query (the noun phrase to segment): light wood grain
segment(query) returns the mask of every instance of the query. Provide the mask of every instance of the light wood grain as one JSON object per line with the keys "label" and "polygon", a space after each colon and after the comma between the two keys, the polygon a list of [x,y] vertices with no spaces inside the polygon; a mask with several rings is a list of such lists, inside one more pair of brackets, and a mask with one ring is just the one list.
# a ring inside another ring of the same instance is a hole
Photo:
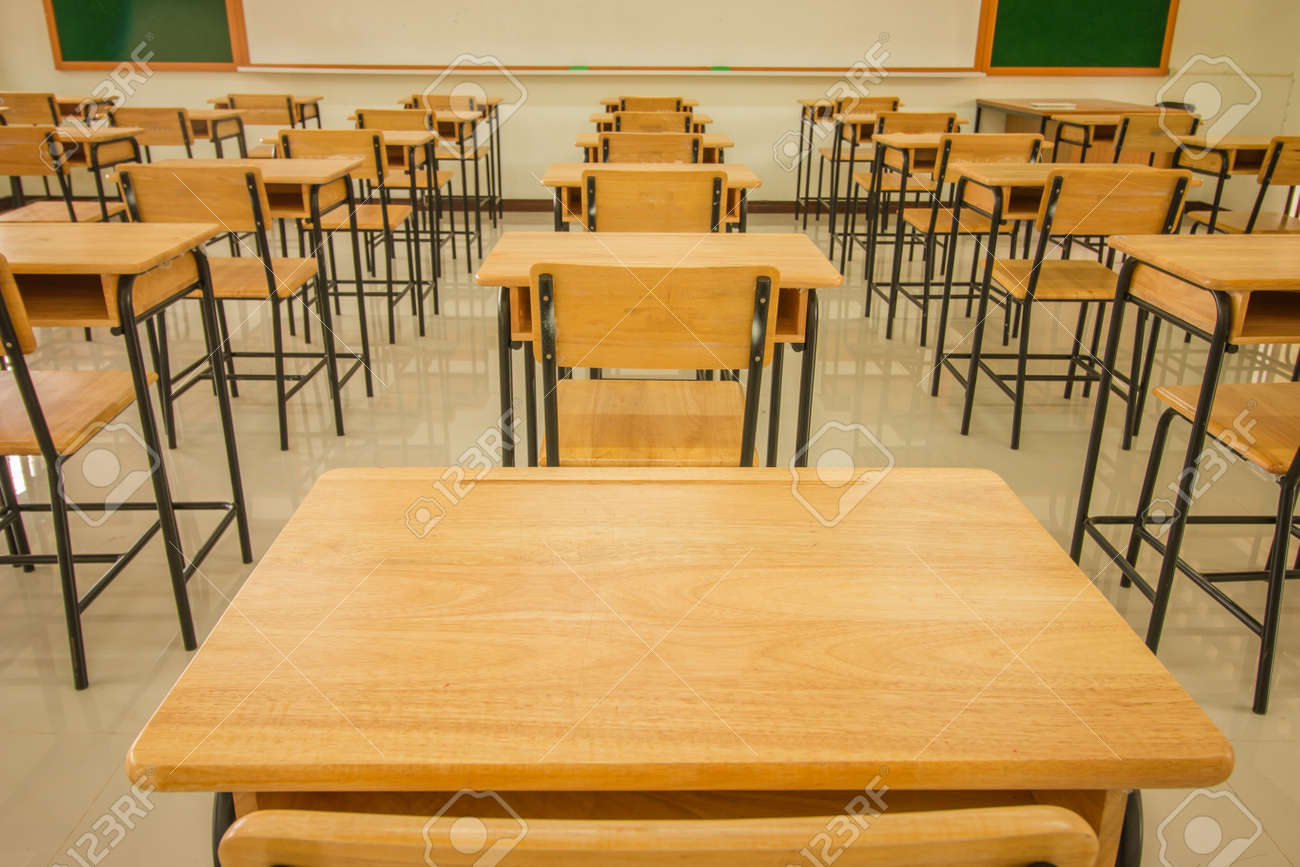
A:
{"label": "light wood grain", "polygon": [[140,274],[180,255],[222,231],[216,222],[209,223],[157,224],[100,223],[96,224],[0,224],[0,247],[15,274]]}
{"label": "light wood grain", "polygon": [[[132,747],[127,769],[166,790],[405,790],[852,789],[882,772],[894,789],[979,789],[1187,787],[1220,783],[1232,768],[1231,746],[1123,619],[997,476],[984,470],[894,469],[828,529],[794,496],[791,470],[492,469],[451,503],[433,487],[444,469],[337,469],[320,478]],[[794,472],[796,493],[833,516],[845,490],[821,484],[810,470]],[[423,538],[407,527],[443,514]]]}
{"label": "light wood grain", "polygon": [[[1208,428],[1209,434],[1273,476],[1285,474],[1291,467],[1300,444],[1300,382],[1272,382],[1268,383],[1222,383],[1216,390]],[[1200,385],[1165,386],[1154,389],[1154,395],[1189,421],[1194,417],[1201,390]]]}
{"label": "light wood grain", "polygon": [[[1185,113],[1177,109],[1162,109],[1156,106],[1108,99],[1063,97],[1065,98],[999,99],[982,98],[977,100],[977,104],[983,107],[1044,117],[1059,115],[1136,114]],[[1057,105],[1042,108],[1035,107],[1035,103],[1056,103]],[[1059,107],[1063,103],[1069,103],[1074,106],[1070,108]]]}
{"label": "light wood grain", "polygon": [[[829,848],[844,867],[910,867],[921,864],[955,867],[1002,867],[1009,864],[1049,863],[1061,867],[1093,865],[1099,845],[1089,825],[1077,815],[1060,807],[1036,806],[871,815],[847,820],[841,815],[755,819],[659,821],[643,820],[588,822],[508,816],[499,807],[479,818],[487,840],[515,862],[544,867],[620,864],[642,867],[689,864],[701,867],[781,867],[803,859],[802,851],[843,824],[846,843]],[[222,840],[220,858],[225,867],[364,867],[437,864],[466,865],[481,863],[482,849],[466,853],[451,829],[454,820],[376,814],[264,811],[240,819]]]}
{"label": "light wood grain", "polygon": [[32,124],[41,125],[56,124],[61,120],[54,93],[0,91],[0,101],[6,110],[5,121],[9,124]]}
{"label": "light wood grain", "polygon": [[152,164],[158,166],[190,166],[204,168],[215,168],[225,166],[255,167],[259,169],[265,183],[303,185],[322,184],[345,177],[361,165],[361,158],[349,158],[232,159],[159,160]]}
{"label": "light wood grain", "polygon": [[139,144],[149,146],[183,146],[190,142],[192,133],[191,119],[187,110],[183,108],[155,108],[121,107],[108,110],[109,117],[114,127],[132,127],[140,130],[134,135]]}
{"label": "light wood grain", "polygon": [[[80,371],[70,370],[31,370],[30,374],[56,451],[60,455],[73,455],[105,425],[134,402],[135,394],[131,372],[124,370]],[[0,375],[0,455],[38,455],[42,454],[12,374],[4,370]]]}
{"label": "light wood grain", "polygon": [[[708,172],[659,172],[653,167],[634,172],[624,171],[609,172],[603,167],[611,164],[589,165],[582,175],[579,187],[579,218],[589,230],[605,232],[718,232],[730,215],[727,210],[727,175],[718,169]],[[714,216],[715,186],[718,193],[716,222]]]}

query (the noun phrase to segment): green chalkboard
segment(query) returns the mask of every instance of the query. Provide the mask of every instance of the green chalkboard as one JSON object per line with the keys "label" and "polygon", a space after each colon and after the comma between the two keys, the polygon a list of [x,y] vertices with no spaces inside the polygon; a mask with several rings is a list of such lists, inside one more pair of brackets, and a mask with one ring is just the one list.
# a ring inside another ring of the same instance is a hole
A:
{"label": "green chalkboard", "polygon": [[990,65],[994,67],[1084,67],[1155,68],[1161,66],[1171,0],[999,0]]}
{"label": "green chalkboard", "polygon": [[234,63],[225,0],[50,0],[62,60],[68,62],[118,62],[151,55],[150,63]]}

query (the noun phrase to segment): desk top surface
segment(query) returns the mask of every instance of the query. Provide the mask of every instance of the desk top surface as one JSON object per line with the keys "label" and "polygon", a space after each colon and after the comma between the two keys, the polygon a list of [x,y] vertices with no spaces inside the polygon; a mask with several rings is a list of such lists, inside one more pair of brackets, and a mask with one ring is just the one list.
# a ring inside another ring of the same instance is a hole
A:
{"label": "desk top surface", "polygon": [[362,158],[243,158],[237,159],[178,159],[157,161],[153,165],[164,165],[212,167],[244,166],[260,170],[264,184],[297,184],[310,185],[328,183],[341,178],[362,164]]}
{"label": "desk top surface", "polygon": [[16,274],[135,274],[142,273],[191,249],[221,231],[221,225],[201,223],[114,223],[0,224],[0,250]]}
{"label": "desk top surface", "polygon": [[1283,291],[1300,291],[1300,236],[1267,234],[1251,235],[1174,235],[1118,236],[1108,239],[1110,247],[1189,281],[1204,288],[1228,291],[1272,290]]}
{"label": "desk top surface", "polygon": [[588,264],[622,264],[641,267],[671,267],[681,265],[712,266],[770,264],[780,270],[782,286],[792,288],[823,288],[839,286],[844,277],[809,236],[799,233],[601,233],[573,232],[504,232],[483,261],[475,275],[478,284],[488,286],[529,286],[530,269],[536,263],[555,260]]}
{"label": "desk top surface", "polygon": [[1222,782],[1233,767],[1230,744],[1001,479],[989,471],[960,469],[865,471],[846,488],[829,488],[811,471],[774,470],[627,470],[499,469],[446,472],[439,469],[351,469],[328,472],[312,489],[130,750],[128,768],[165,790],[750,789],[856,789],[879,774],[895,789],[978,789],[1184,787]]}
{"label": "desk top surface", "polygon": [[[725,148],[734,147],[734,142],[729,136],[719,133],[700,133],[702,148]],[[592,148],[599,147],[599,137],[603,133],[591,132],[578,134],[575,144],[577,147]],[[610,132],[610,135],[630,134],[639,135],[679,135],[685,133],[639,133],[635,132],[623,133]]]}
{"label": "desk top surface", "polygon": [[726,175],[728,188],[758,188],[762,182],[752,170],[743,164],[631,163],[600,163],[560,162],[550,164],[542,178],[542,185],[553,187],[575,187],[580,185],[584,170],[622,172],[662,172],[666,173],[721,172]]}

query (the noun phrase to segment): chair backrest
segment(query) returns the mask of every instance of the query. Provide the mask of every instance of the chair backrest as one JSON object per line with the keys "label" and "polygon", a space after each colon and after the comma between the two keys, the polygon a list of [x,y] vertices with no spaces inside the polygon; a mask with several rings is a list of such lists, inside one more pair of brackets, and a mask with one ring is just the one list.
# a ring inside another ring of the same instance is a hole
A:
{"label": "chair backrest", "polygon": [[469,94],[417,94],[412,96],[411,105],[417,108],[424,108],[438,112],[450,112],[463,119],[475,119],[481,117],[484,108],[474,96]]}
{"label": "chair backrest", "polygon": [[1044,138],[1041,134],[1025,133],[955,133],[942,136],[939,141],[939,150],[934,177],[938,183],[943,183],[949,166],[961,162],[1024,163],[1035,162],[1039,157]]}
{"label": "chair backrest", "polygon": [[282,125],[295,123],[292,94],[228,94],[228,100],[231,108],[244,110],[248,113],[243,115],[244,123],[250,125]]}
{"label": "chair backrest", "polygon": [[1191,175],[1187,170],[1163,169],[1101,165],[1064,165],[1050,172],[1036,224],[1041,232],[1047,225],[1051,235],[1108,236],[1122,234],[1161,234],[1173,231],[1177,224]]}
{"label": "chair backrest", "polygon": [[1279,136],[1272,139],[1258,178],[1261,184],[1293,187],[1300,185],[1300,136]]}
{"label": "chair backrest", "polygon": [[61,121],[54,93],[24,92],[0,92],[0,104],[8,108],[4,118],[7,124],[57,124]]}
{"label": "chair backrest", "polygon": [[173,164],[128,164],[118,168],[118,178],[132,222],[210,223],[218,221],[226,232],[260,232],[270,221],[270,207],[259,167],[243,165],[217,166]]}
{"label": "chair backrest", "polygon": [[[465,841],[451,833],[452,824],[420,816],[312,811],[267,810],[250,812],[230,827],[219,847],[222,867],[361,867],[409,867],[434,863],[451,867],[500,862],[525,867],[600,867],[611,864],[645,867],[688,865],[699,867],[781,867],[803,859],[799,852],[845,817],[820,816],[674,820],[654,819],[584,820],[558,819],[471,818],[486,835],[484,845],[466,854]],[[938,867],[1002,867],[1038,864],[1072,867],[1094,864],[1099,844],[1090,826],[1076,814],[1056,806],[1027,806],[908,812],[855,817],[848,823],[855,836],[838,850],[837,867],[898,867],[922,864]]]}
{"label": "chair backrest", "polygon": [[687,163],[699,163],[703,137],[699,134],[688,133],[616,132],[612,133],[601,133],[599,139],[599,162]]}
{"label": "chair backrest", "polygon": [[0,127],[0,176],[21,177],[52,176],[70,171],[64,158],[65,148],[55,137],[56,128],[51,125],[10,125]]}
{"label": "chair backrest", "polygon": [[890,96],[847,96],[836,100],[836,112],[867,113],[893,112],[898,110],[901,103],[901,98]]}
{"label": "chair backrest", "polygon": [[[34,330],[31,325],[20,293],[12,273],[4,256],[0,253],[0,303],[3,303],[13,334],[14,339],[20,352],[25,355],[34,351],[37,346]],[[0,350],[0,357],[8,354]]]}
{"label": "chair backrest", "polygon": [[108,109],[109,120],[113,126],[138,127],[144,131],[135,137],[139,144],[149,146],[183,146],[189,148],[192,144],[192,133],[188,111],[184,108],[153,108],[117,107]]}
{"label": "chair backrest", "polygon": [[672,132],[691,133],[693,115],[688,112],[650,111],[618,111],[613,114],[615,131]]}
{"label": "chair backrest", "polygon": [[1151,163],[1157,155],[1171,155],[1179,149],[1179,143],[1174,136],[1195,134],[1200,118],[1195,114],[1179,112],[1167,112],[1161,115],[1145,114],[1124,115],[1119,120],[1114,146],[1113,162],[1123,162]]}
{"label": "chair backrest", "polygon": [[683,109],[681,97],[622,96],[619,100],[619,109],[623,111],[679,112]]}
{"label": "chair backrest", "polygon": [[432,131],[434,127],[432,109],[357,109],[355,112],[357,129],[373,129],[397,131],[409,130]]}
{"label": "chair backrest", "polygon": [[288,158],[333,158],[340,157],[361,158],[362,164],[350,173],[354,179],[367,181],[382,186],[386,172],[384,139],[382,130],[370,129],[336,130],[318,129],[281,129],[278,135],[281,153]]}
{"label": "chair backrest", "polygon": [[582,176],[582,210],[588,231],[615,232],[701,232],[720,231],[723,222],[727,175],[723,170],[707,171],[663,169],[631,170],[593,167],[584,170]]}
{"label": "chair backrest", "polygon": [[956,117],[955,113],[883,111],[878,113],[876,124],[876,132],[902,133],[950,133],[956,131]]}

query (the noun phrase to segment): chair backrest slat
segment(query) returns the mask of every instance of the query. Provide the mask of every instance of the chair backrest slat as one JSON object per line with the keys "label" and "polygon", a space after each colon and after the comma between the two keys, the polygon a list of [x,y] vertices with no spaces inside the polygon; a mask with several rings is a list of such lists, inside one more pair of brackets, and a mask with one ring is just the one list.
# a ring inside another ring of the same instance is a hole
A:
{"label": "chair backrest slat", "polygon": [[582,215],[589,231],[612,232],[704,232],[719,231],[724,219],[727,177],[725,171],[672,170],[623,170],[595,167],[583,170],[581,193]]}
{"label": "chair backrest slat", "polygon": [[599,139],[599,162],[699,163],[702,146],[701,134],[686,133],[616,132],[612,133],[601,133]]}
{"label": "chair backrest slat", "polygon": [[[827,816],[705,819],[525,819],[492,817],[477,819],[492,845],[507,854],[504,863],[540,867],[603,867],[610,864],[646,867],[689,864],[696,867],[780,867],[804,859],[799,853],[837,820]],[[899,867],[922,864],[938,867],[1001,867],[1045,863],[1063,867],[1084,867],[1095,862],[1099,844],[1090,826],[1076,814],[1057,806],[1024,806],[888,813],[863,818],[861,835],[838,851],[837,867]],[[263,810],[244,815],[226,833],[219,852],[222,867],[361,867],[409,867],[431,863],[467,867],[485,856],[482,848],[466,854],[463,840],[453,837],[451,816],[439,822],[421,816],[310,811]]]}
{"label": "chair backrest slat", "polygon": [[956,131],[956,117],[955,113],[923,112],[883,111],[877,113],[876,132],[901,133],[950,133]]}
{"label": "chair backrest slat", "polygon": [[67,172],[70,168],[64,159],[65,147],[55,139],[56,128],[51,125],[10,125],[0,127],[0,176],[21,177],[47,177]]}
{"label": "chair backrest slat", "polygon": [[[1060,167],[1050,173],[1036,225],[1041,231],[1049,218],[1052,235],[1106,236],[1122,234],[1161,234],[1170,230],[1180,212],[1191,175],[1188,170],[1158,169],[1139,167],[1077,165]],[[1059,182],[1059,193],[1053,203],[1051,193]]]}
{"label": "chair backrest slat", "polygon": [[632,132],[680,132],[689,133],[693,130],[692,123],[693,115],[688,112],[648,111],[618,111],[613,114],[615,127],[615,131]]}
{"label": "chair backrest slat", "polygon": [[133,221],[146,222],[218,222],[226,232],[253,232],[259,229],[254,206],[254,194],[261,211],[263,227],[269,222],[270,207],[259,167],[241,165],[221,166],[194,166],[171,164],[131,164],[118,168],[119,181]]}
{"label": "chair backrest slat", "polygon": [[619,109],[623,111],[654,112],[682,112],[682,97],[674,97],[628,96],[622,96],[619,101]]}
{"label": "chair backrest slat", "polygon": [[337,130],[319,129],[281,129],[278,136],[282,153],[288,158],[333,158],[346,157],[362,159],[362,164],[350,173],[354,179],[381,184],[386,171],[384,163],[385,146],[382,130],[370,129]]}
{"label": "chair backrest slat", "polygon": [[188,146],[192,144],[192,135],[188,111],[184,108],[153,108],[119,107],[109,109],[108,113],[111,125],[125,127],[139,127],[144,131],[135,137],[139,144],[149,146]]}
{"label": "chair backrest slat", "polygon": [[54,93],[30,92],[0,92],[0,104],[8,108],[5,114],[5,122],[9,124],[34,124],[41,125],[50,124],[57,125],[61,119],[59,115],[56,99]]}
{"label": "chair backrest slat", "polygon": [[396,131],[414,130],[419,131],[432,131],[434,127],[432,109],[357,109],[355,112],[357,128]]}
{"label": "chair backrest slat", "polygon": [[246,125],[282,125],[295,123],[292,94],[228,94],[228,100],[231,108],[245,110],[243,120]]}
{"label": "chair backrest slat", "polygon": [[[531,268],[534,333],[542,334],[541,306],[538,296],[541,275],[550,275],[554,296],[556,365],[566,367],[603,367],[665,370],[720,369],[748,369],[756,283],[759,277],[769,278],[774,294],[780,278],[774,268],[760,266],[651,268],[557,263],[541,263]],[[762,364],[770,360],[776,304],[771,302]],[[539,361],[543,360],[542,339],[533,343]]]}

